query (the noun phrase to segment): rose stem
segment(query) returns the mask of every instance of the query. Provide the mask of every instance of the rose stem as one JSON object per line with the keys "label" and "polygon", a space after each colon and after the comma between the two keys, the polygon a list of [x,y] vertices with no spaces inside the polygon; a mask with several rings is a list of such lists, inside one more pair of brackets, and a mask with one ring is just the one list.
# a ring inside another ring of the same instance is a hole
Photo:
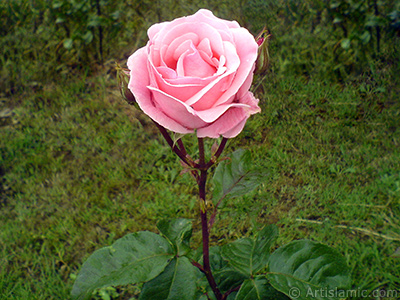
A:
{"label": "rose stem", "polygon": [[[213,164],[217,162],[217,160],[222,153],[225,147],[228,140],[227,138],[223,138],[219,147],[213,156],[213,159],[205,166],[208,168]],[[222,201],[223,197],[222,200],[221,198],[215,207],[209,221],[209,228],[210,230],[215,221],[216,216],[218,207]],[[209,167],[208,165],[211,163],[211,164]]]}
{"label": "rose stem", "polygon": [[236,287],[231,289],[224,294],[221,299],[222,300],[228,299],[227,298],[229,295],[230,294],[233,292],[238,291],[240,289],[241,285],[240,285]]}
{"label": "rose stem", "polygon": [[196,177],[199,188],[199,194],[201,203],[200,207],[201,207],[200,211],[202,228],[203,250],[203,268],[199,268],[205,275],[214,293],[218,300],[224,299],[218,288],[211,271],[209,256],[209,235],[206,205],[206,191],[207,171],[216,161],[216,160],[221,154],[227,142],[227,138],[223,138],[219,147],[211,160],[207,164],[205,163],[204,142],[202,138],[198,138],[199,152],[199,165],[187,157],[186,150],[180,138],[178,141],[179,149],[174,143],[167,131],[164,127],[155,122],[154,122],[157,127],[171,148],[184,163],[200,171],[200,176],[195,172]]}
{"label": "rose stem", "polygon": [[223,138],[220,145],[219,146],[219,147],[214,155],[217,158],[221,155],[225,147],[228,140],[227,138]]}
{"label": "rose stem", "polygon": [[212,274],[210,265],[209,256],[209,236],[207,216],[206,195],[207,168],[204,168],[205,164],[204,145],[203,138],[198,138],[199,154],[199,165],[204,167],[200,169],[200,176],[198,181],[200,201],[200,210],[202,230],[203,248],[203,263],[204,273],[217,299],[218,300],[222,300],[222,295],[218,288],[214,278]]}
{"label": "rose stem", "polygon": [[183,162],[189,166],[197,167],[195,166],[198,164],[196,164],[192,161],[187,158],[184,148],[183,147],[183,151],[176,146],[165,128],[157,123],[158,122],[153,121],[171,148],[178,156]]}
{"label": "rose stem", "polygon": [[185,147],[181,139],[178,139],[177,143],[182,153],[186,156],[187,154]]}
{"label": "rose stem", "polygon": [[228,140],[227,138],[223,138],[219,147],[215,153],[212,158],[204,167],[207,169],[208,169],[214,164],[222,153],[225,147]]}

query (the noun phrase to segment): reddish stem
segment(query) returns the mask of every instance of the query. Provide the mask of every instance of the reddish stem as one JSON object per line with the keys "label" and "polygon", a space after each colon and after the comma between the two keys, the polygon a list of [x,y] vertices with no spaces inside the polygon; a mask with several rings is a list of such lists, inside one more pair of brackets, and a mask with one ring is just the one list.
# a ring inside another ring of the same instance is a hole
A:
{"label": "reddish stem", "polygon": [[233,292],[238,291],[240,289],[241,285],[240,285],[236,287],[231,289],[224,294],[221,299],[222,300],[226,300],[229,295]]}
{"label": "reddish stem", "polygon": [[183,143],[181,139],[180,138],[177,142],[178,145],[182,153],[186,156],[187,154],[186,150]]}
{"label": "reddish stem", "polygon": [[208,163],[204,165],[204,168],[208,170],[210,167],[216,163],[219,157],[222,153],[225,147],[228,140],[227,138],[223,138],[219,147]]}
{"label": "reddish stem", "polygon": [[178,148],[169,135],[167,131],[164,127],[160,125],[156,122],[154,120],[155,125],[156,125],[163,136],[171,148],[178,156],[183,162],[189,166],[196,167],[197,164],[190,160],[188,158],[186,155],[186,151],[183,146],[183,148],[182,150]]}
{"label": "reddish stem", "polygon": [[[227,138],[223,138],[219,147],[208,163],[205,163],[205,155],[203,138],[198,138],[199,154],[199,164],[195,163],[187,154],[183,143],[180,139],[177,141],[178,147],[173,141],[165,128],[155,122],[154,122],[171,148],[185,164],[193,168],[192,174],[194,174],[199,187],[200,207],[200,214],[202,230],[203,254],[203,266],[193,261],[192,264],[200,269],[204,273],[217,300],[222,300],[226,299],[227,295],[222,295],[216,283],[211,271],[209,251],[209,229],[207,217],[206,192],[207,172],[210,167],[215,164],[225,147],[227,142]],[[198,173],[199,170],[200,176]],[[215,218],[214,214],[213,218]]]}
{"label": "reddish stem", "polygon": [[[200,171],[200,176],[198,182],[199,187],[200,207],[200,211],[202,231],[203,251],[203,265],[204,273],[217,299],[218,300],[222,300],[222,295],[218,287],[212,274],[209,257],[209,233],[207,217],[206,194],[207,168]],[[204,147],[204,143],[202,138],[198,138],[199,152],[199,162],[201,166],[204,166],[205,160]]]}

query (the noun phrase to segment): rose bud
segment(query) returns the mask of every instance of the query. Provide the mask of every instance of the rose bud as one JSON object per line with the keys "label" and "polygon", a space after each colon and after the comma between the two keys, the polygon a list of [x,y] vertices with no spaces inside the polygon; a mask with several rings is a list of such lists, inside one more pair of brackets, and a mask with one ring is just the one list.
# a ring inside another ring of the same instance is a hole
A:
{"label": "rose bud", "polygon": [[257,35],[256,40],[257,43],[259,47],[258,48],[258,54],[256,62],[256,66],[254,74],[257,75],[264,75],[266,72],[269,66],[269,59],[268,42],[271,36],[268,30],[264,27],[262,31]]}
{"label": "rose bud", "polygon": [[131,105],[135,105],[136,104],[136,100],[134,96],[130,90],[129,89],[125,89],[124,95],[125,97],[126,102]]}
{"label": "rose bud", "polygon": [[118,84],[120,91],[121,94],[124,100],[130,105],[134,105],[136,104],[136,100],[134,96],[128,87],[129,77],[129,70],[123,68],[118,64],[117,63],[116,68],[117,72]]}

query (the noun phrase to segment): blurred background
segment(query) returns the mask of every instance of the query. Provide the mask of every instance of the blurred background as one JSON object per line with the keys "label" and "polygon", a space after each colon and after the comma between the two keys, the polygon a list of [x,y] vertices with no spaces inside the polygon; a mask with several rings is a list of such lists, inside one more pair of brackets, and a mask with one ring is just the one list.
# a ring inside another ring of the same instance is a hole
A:
{"label": "blurred background", "polygon": [[179,16],[192,14],[202,7],[210,9],[219,17],[236,20],[255,35],[266,25],[273,37],[272,49],[274,73],[294,73],[309,76],[318,74],[330,79],[341,81],[368,72],[377,72],[382,66],[394,64],[394,57],[398,50],[397,39],[400,33],[400,15],[398,2],[373,0],[365,1],[326,1],[255,0],[249,1],[118,1],[96,0],[34,1],[4,0],[1,5],[1,91],[6,95],[22,90],[27,87],[38,88],[45,82],[64,79],[71,74],[71,70],[84,72],[97,70],[100,65],[124,58],[136,48],[145,44],[147,28],[154,23],[173,19]]}
{"label": "blurred background", "polygon": [[[234,201],[223,209],[212,234],[213,242],[218,243],[252,234],[265,223],[276,223],[280,228],[279,245],[297,238],[308,238],[329,244],[346,256],[353,273],[353,288],[386,292],[396,290],[400,298],[399,248],[400,244],[400,80],[400,2],[387,0],[232,0],[204,1],[140,0],[136,1],[82,0],[2,0],[0,7],[0,299],[69,299],[69,293],[79,268],[89,254],[130,232],[138,230],[155,230],[156,221],[165,217],[196,217],[196,191],[189,175],[180,175],[180,165],[150,121],[141,113],[121,101],[116,75],[116,62],[125,68],[127,57],[148,41],[146,31],[152,24],[195,13],[200,8],[208,8],[218,17],[237,21],[255,35],[265,26],[271,34],[270,47],[271,65],[268,74],[256,79],[253,89],[261,103],[262,113],[251,118],[241,134],[229,143],[226,154],[242,146],[252,150],[256,164],[268,169],[271,175],[257,192]],[[137,299],[138,286],[101,289],[92,299]],[[183,137],[191,150],[196,148],[192,137]]]}

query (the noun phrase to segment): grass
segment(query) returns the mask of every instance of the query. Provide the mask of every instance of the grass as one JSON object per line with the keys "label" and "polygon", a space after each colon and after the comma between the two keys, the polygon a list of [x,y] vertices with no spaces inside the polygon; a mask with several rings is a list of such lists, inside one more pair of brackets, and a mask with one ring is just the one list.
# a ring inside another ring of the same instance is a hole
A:
{"label": "grass", "polygon": [[[147,116],[121,102],[113,69],[107,65],[96,72],[87,73],[74,69],[50,82],[44,77],[43,82],[13,94],[1,94],[0,111],[0,299],[68,299],[74,279],[82,263],[94,250],[110,244],[127,233],[142,230],[156,231],[155,223],[160,219],[180,217],[193,218],[197,227],[197,191],[189,174],[180,175],[180,165]],[[296,56],[289,34],[272,42],[272,57],[276,56],[271,70],[258,91],[262,112],[252,117],[241,134],[229,142],[225,155],[239,148],[251,149],[255,164],[270,171],[262,185],[251,194],[231,201],[221,210],[212,234],[212,243],[219,243],[253,234],[262,224],[275,223],[280,227],[280,237],[276,245],[282,245],[294,239],[307,238],[330,245],[343,254],[352,270],[354,289],[400,291],[399,258],[392,255],[400,246],[400,141],[399,58],[384,53],[373,61],[375,68],[353,76],[346,82],[335,79],[335,73],[323,74],[322,70],[301,72]],[[135,299],[138,292],[136,286],[123,289],[108,290],[102,292],[116,295],[113,299]],[[196,153],[193,137],[185,136],[183,141],[188,144],[190,153]],[[293,64],[288,67],[287,54],[293,52]],[[310,64],[316,68],[318,61],[313,57]],[[320,50],[311,46],[309,52],[315,54]],[[198,231],[193,242],[199,244]],[[97,294],[93,299],[107,299]],[[30,77],[36,76],[31,69]]]}
{"label": "grass", "polygon": [[[180,166],[151,123],[139,112],[133,110],[120,101],[114,88],[115,79],[96,76],[61,87],[56,85],[29,97],[16,108],[9,125],[2,127],[1,151],[3,176],[1,238],[2,259],[1,288],[4,299],[67,299],[73,281],[71,277],[90,253],[129,232],[140,230],[154,230],[157,220],[167,217],[183,217],[196,218],[196,191],[188,175],[179,176]],[[345,255],[353,271],[354,285],[363,289],[383,288],[399,289],[398,258],[391,257],[400,242],[399,211],[400,176],[399,129],[395,117],[399,110],[399,103],[391,101],[386,92],[361,96],[355,87],[333,86],[294,77],[281,81],[271,74],[263,86],[268,92],[262,100],[262,113],[252,118],[241,135],[230,142],[226,154],[241,146],[252,150],[255,165],[265,166],[271,174],[254,194],[234,200],[223,209],[213,235],[214,243],[250,234],[261,223],[277,223],[280,229],[279,245],[298,238],[308,238],[331,245]],[[372,233],[377,233],[397,239],[393,240]],[[379,101],[387,102],[385,107],[380,107]],[[354,230],[357,226],[370,232]]]}

